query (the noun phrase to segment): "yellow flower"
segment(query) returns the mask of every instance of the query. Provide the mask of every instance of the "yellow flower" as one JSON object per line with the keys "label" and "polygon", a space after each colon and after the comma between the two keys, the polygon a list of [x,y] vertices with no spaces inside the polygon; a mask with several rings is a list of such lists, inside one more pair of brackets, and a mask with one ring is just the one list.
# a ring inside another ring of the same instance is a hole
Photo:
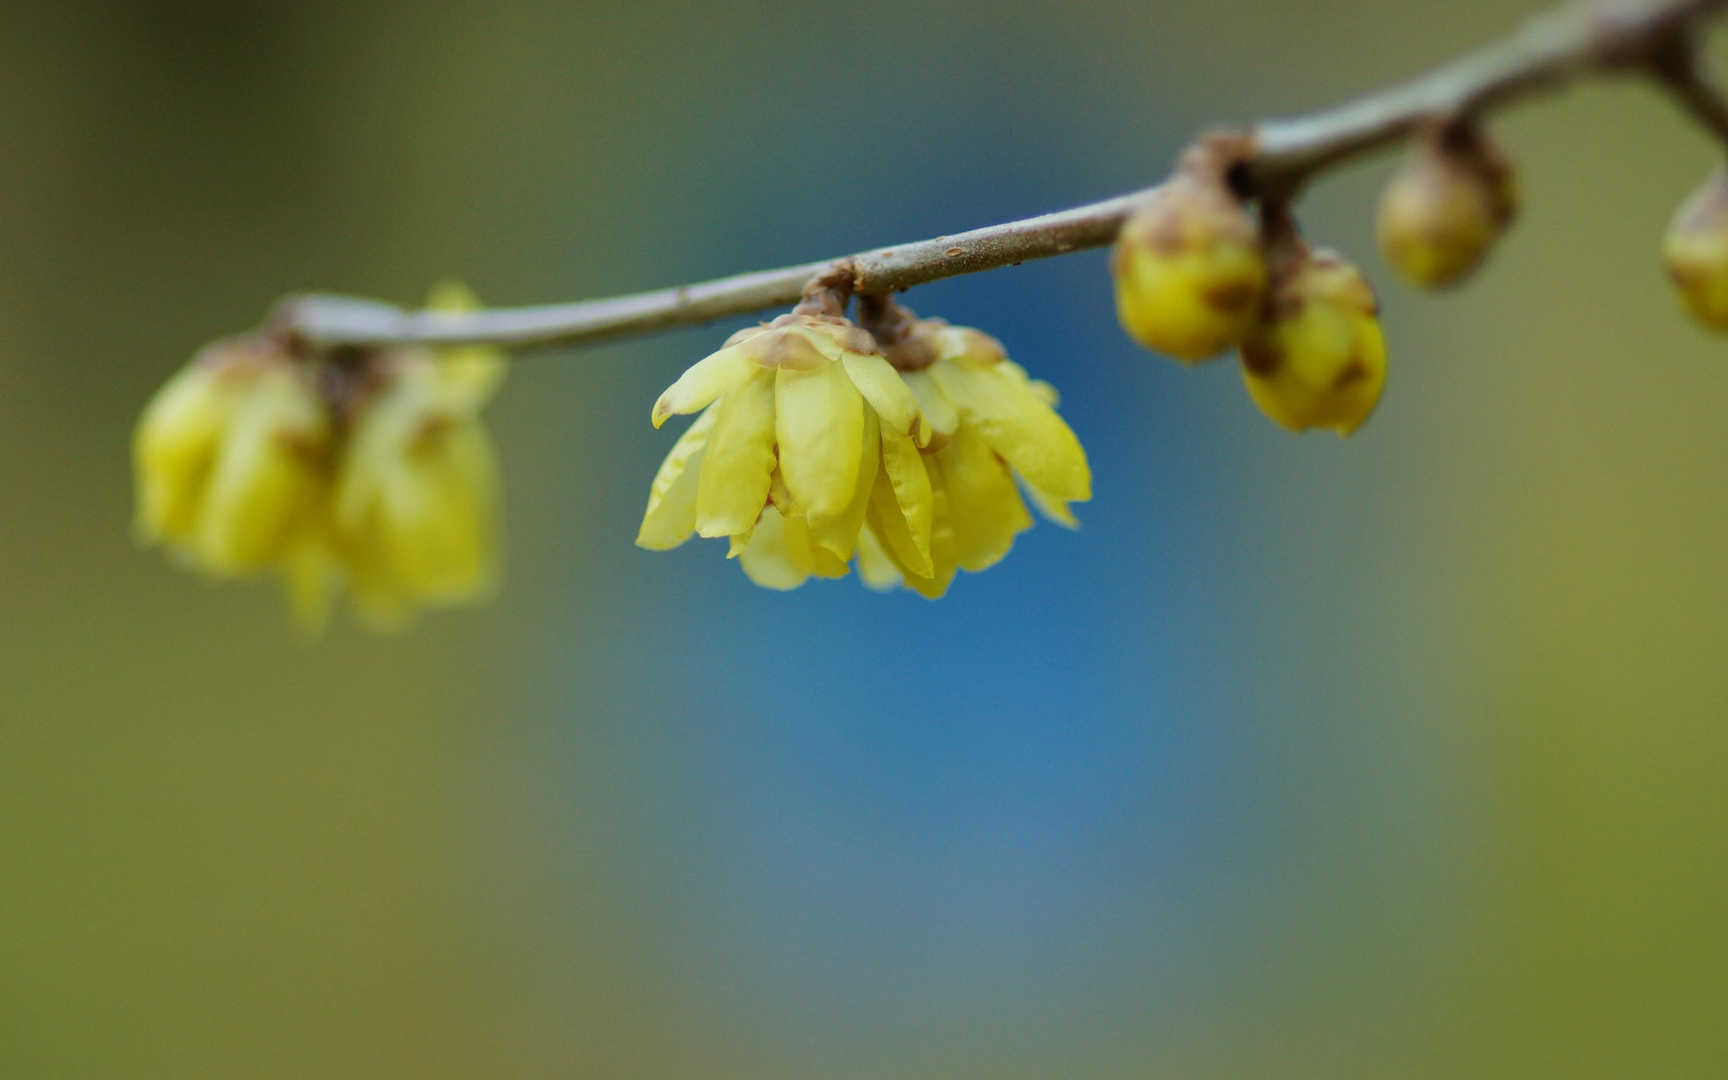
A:
{"label": "yellow flower", "polygon": [[1111,262],[1119,322],[1129,335],[1148,348],[1190,363],[1208,359],[1241,342],[1250,330],[1259,309],[1267,277],[1258,224],[1219,180],[1180,171],[1127,220],[1118,235]]}
{"label": "yellow flower", "polygon": [[1387,185],[1377,213],[1378,242],[1387,261],[1412,283],[1433,289],[1452,285],[1466,277],[1480,262],[1490,246],[1515,216],[1518,198],[1514,173],[1508,160],[1480,134],[1466,127],[1437,132],[1419,143],[1404,166]]}
{"label": "yellow flower", "polygon": [[878,482],[897,483],[917,457],[917,444],[930,439],[915,398],[869,334],[840,317],[795,312],[732,336],[720,350],[691,367],[656,401],[651,418],[657,428],[671,415],[703,412],[670,451],[654,480],[636,543],[649,550],[669,550],[694,535],[731,538],[730,555],[739,558],[749,578],[769,588],[794,588],[813,575],[842,577],[856,548],[866,509]]}
{"label": "yellow flower", "polygon": [[215,579],[247,576],[275,566],[313,528],[328,487],[328,460],[334,428],[306,369],[262,339],[241,339],[210,346],[161,388],[145,409],[134,435],[133,450],[137,502],[136,533],[142,543],[162,545]]}
{"label": "yellow flower", "polygon": [[[154,396],[133,438],[140,541],[159,544],[213,577],[237,577],[268,571],[282,576],[296,620],[314,630],[326,621],[333,593],[346,581],[363,613],[375,623],[399,622],[418,605],[464,601],[486,593],[496,580],[498,479],[495,453],[477,415],[502,378],[503,357],[493,349],[352,350],[336,355],[299,357],[267,335],[211,345]],[[433,307],[449,310],[475,303],[459,286],[442,286],[433,294]]]}
{"label": "yellow flower", "polygon": [[904,373],[931,427],[933,438],[921,457],[922,476],[912,469],[904,486],[878,487],[866,513],[867,528],[858,548],[860,576],[871,587],[888,588],[901,581],[932,600],[944,595],[959,570],[981,571],[1003,559],[1017,535],[1033,524],[1015,484],[1016,476],[1042,515],[1069,528],[1078,526],[1067,504],[1091,498],[1091,476],[1085,453],[1074,433],[1055,411],[1056,392],[1007,359],[998,341],[978,331],[923,319],[906,341],[889,352],[929,366]]}
{"label": "yellow flower", "polygon": [[1378,402],[1385,379],[1386,351],[1372,288],[1355,268],[1333,253],[1300,251],[1280,270],[1269,298],[1268,315],[1241,348],[1243,376],[1249,393],[1262,412],[1282,426],[1296,431],[1327,426],[1346,436],[1364,423]]}
{"label": "yellow flower", "polygon": [[1685,307],[1701,323],[1716,330],[1728,330],[1728,172],[1718,168],[1676,211],[1663,242],[1663,254],[1667,270]]}
{"label": "yellow flower", "polygon": [[[316,596],[338,579],[345,579],[360,615],[375,626],[401,625],[418,607],[462,605],[489,598],[499,579],[501,484],[496,450],[478,414],[503,377],[504,357],[492,349],[448,349],[439,351],[405,350],[387,356],[375,375],[384,385],[365,393],[357,405],[336,478],[329,522],[329,546],[322,556],[308,554],[300,570],[301,604],[317,612]],[[434,307],[452,308],[450,289],[434,295]]]}

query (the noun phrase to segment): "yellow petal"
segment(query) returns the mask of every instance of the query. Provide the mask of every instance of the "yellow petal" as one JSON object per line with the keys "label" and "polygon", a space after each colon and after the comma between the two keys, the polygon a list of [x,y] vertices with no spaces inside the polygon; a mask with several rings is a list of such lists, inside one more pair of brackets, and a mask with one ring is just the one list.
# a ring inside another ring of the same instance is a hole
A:
{"label": "yellow petal", "polygon": [[282,562],[282,577],[291,617],[298,628],[310,637],[321,634],[328,624],[339,567],[329,547],[317,533],[310,532],[292,546]]}
{"label": "yellow petal", "polygon": [[1007,554],[1016,535],[1033,524],[1008,469],[972,429],[964,425],[946,447],[936,456],[947,498],[946,519],[952,527],[955,563],[962,569],[976,573],[993,565]]}
{"label": "yellow petal", "polygon": [[921,371],[909,372],[904,375],[904,382],[913,393],[922,414],[931,432],[939,439],[944,440],[952,436],[959,422],[959,416],[954,406],[931,378],[928,369]]}
{"label": "yellow petal", "polygon": [[930,600],[940,599],[945,594],[957,573],[955,533],[949,511],[950,500],[939,455],[931,455],[926,459],[931,495],[933,523],[930,544],[931,556],[929,570],[922,573],[902,562],[899,566],[908,587]]}
{"label": "yellow petal", "polygon": [[808,558],[807,534],[796,535],[788,542],[787,520],[771,505],[763,511],[750,542],[740,555],[739,562],[748,579],[761,587],[783,591],[798,588],[812,574]]}
{"label": "yellow petal", "polygon": [[689,368],[662,394],[653,407],[651,418],[654,427],[659,428],[671,415],[697,412],[737,388],[761,369],[751,361],[747,352],[742,346],[732,346],[715,352]]}
{"label": "yellow petal", "polygon": [[857,481],[863,432],[864,402],[840,365],[828,364],[814,371],[779,370],[775,380],[775,423],[780,471],[790,492],[808,521],[816,523],[843,514],[851,503]]}
{"label": "yellow petal", "polygon": [[325,454],[330,436],[330,422],[320,401],[292,373],[270,372],[252,385],[223,441],[198,513],[196,551],[202,567],[216,574],[241,574],[259,571],[278,561],[325,491]]}
{"label": "yellow petal", "polygon": [[849,378],[877,415],[885,429],[913,435],[922,447],[930,442],[930,429],[922,420],[918,400],[899,373],[883,356],[846,353],[843,358],[843,365]]}
{"label": "yellow petal", "polygon": [[810,524],[812,540],[823,553],[839,560],[842,567],[851,558],[864,524],[867,509],[879,467],[880,453],[879,423],[873,410],[866,409],[857,475],[852,499],[844,513],[830,518],[814,519]]}
{"label": "yellow petal", "polygon": [[[486,346],[462,346],[437,350],[437,363],[441,401],[455,411],[475,411],[493,397],[505,376],[507,361],[504,350]],[[478,297],[462,283],[444,280],[431,290],[427,304],[429,310],[456,313],[471,311],[482,307]]]}
{"label": "yellow petal", "polygon": [[890,591],[902,583],[903,577],[873,529],[867,526],[860,533],[856,556],[856,563],[860,578],[867,587],[878,592]]}
{"label": "yellow petal", "polygon": [[1079,529],[1079,523],[1066,501],[1055,498],[1026,482],[1022,479],[1022,486],[1027,497],[1042,516],[1052,522],[1069,529]]}
{"label": "yellow petal", "polygon": [[928,574],[930,570],[932,525],[934,515],[931,483],[924,460],[910,437],[885,431],[882,435],[882,470],[872,494],[872,511],[881,537],[913,572]]}
{"label": "yellow petal", "polygon": [[405,452],[387,483],[380,484],[379,529],[380,547],[393,579],[416,601],[446,604],[466,601],[489,594],[496,586],[499,549],[498,510],[501,486],[496,451],[481,423],[470,420],[436,427],[418,436]]}
{"label": "yellow petal", "polygon": [[1071,429],[1032,389],[998,366],[980,369],[940,361],[929,372],[967,422],[975,426],[985,442],[1036,487],[1063,501],[1085,501],[1091,497],[1091,475],[1084,451]]}
{"label": "yellow petal", "polygon": [[715,407],[719,413],[704,456],[698,483],[696,530],[703,537],[727,536],[745,532],[754,526],[766,503],[775,463],[775,386],[773,373],[758,368],[755,375],[736,387]]}
{"label": "yellow petal", "polygon": [[698,482],[704,451],[715,423],[716,411],[711,408],[702,414],[678,440],[661,465],[652,483],[646,510],[635,543],[648,550],[670,550],[682,544],[695,530]]}

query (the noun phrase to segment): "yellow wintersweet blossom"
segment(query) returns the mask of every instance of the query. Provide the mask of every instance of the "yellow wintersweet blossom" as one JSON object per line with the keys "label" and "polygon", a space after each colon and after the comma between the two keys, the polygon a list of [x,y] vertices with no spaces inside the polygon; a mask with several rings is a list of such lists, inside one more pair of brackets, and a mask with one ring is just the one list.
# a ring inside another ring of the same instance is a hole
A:
{"label": "yellow wintersweet blossom", "polygon": [[1289,430],[1330,427],[1343,437],[1352,433],[1373,413],[1385,382],[1387,354],[1373,290],[1357,269],[1333,252],[1301,250],[1279,272],[1269,299],[1267,316],[1240,350],[1244,381],[1252,398],[1264,414]]}
{"label": "yellow wintersweet blossom", "polygon": [[[478,414],[502,381],[505,360],[497,349],[405,350],[391,355],[378,374],[382,385],[365,393],[353,410],[347,441],[336,472],[328,522],[328,545],[322,560],[310,555],[298,575],[301,608],[316,619],[322,607],[318,599],[338,579],[345,580],[361,618],[376,627],[398,627],[419,608],[462,605],[490,598],[499,580],[501,483],[496,450]],[[458,286],[446,286],[433,293],[432,308],[456,311],[473,305],[473,300]]]}
{"label": "yellow wintersweet blossom", "polygon": [[[314,630],[326,621],[333,596],[346,583],[365,619],[379,625],[399,624],[418,606],[464,602],[487,595],[497,581],[499,485],[496,455],[477,414],[503,378],[504,358],[496,349],[382,349],[331,355],[302,355],[271,335],[261,334],[211,345],[157,392],[139,422],[133,444],[137,495],[136,532],[143,543],[158,544],[212,578],[236,578],[268,572],[283,576],[296,620]],[[458,286],[441,286],[430,305],[447,310],[473,307],[474,299]]]}
{"label": "yellow wintersweet blossom", "polygon": [[315,530],[328,489],[328,465],[336,427],[304,368],[265,339],[246,338],[218,343],[205,349],[158,391],[146,408],[134,432],[133,453],[137,505],[134,531],[142,544],[160,544],[196,570],[217,579],[249,576],[276,567]]}
{"label": "yellow wintersweet blossom", "polygon": [[[915,397],[871,335],[839,316],[797,311],[731,336],[721,349],[688,369],[656,402],[651,417],[656,428],[672,415],[702,413],[671,449],[653,481],[636,544],[651,550],[670,550],[694,535],[730,539],[729,556],[738,557],[747,577],[763,587],[791,590],[813,576],[844,577],[877,488],[909,498],[922,471],[917,447],[931,438]],[[918,511],[909,508],[896,511],[913,519]]]}
{"label": "yellow wintersweet blossom", "polygon": [[1007,359],[1000,343],[977,330],[922,319],[890,354],[912,368],[903,374],[931,427],[932,439],[920,456],[924,475],[909,482],[905,491],[877,488],[866,515],[867,527],[858,549],[860,577],[874,588],[890,588],[900,581],[932,600],[944,595],[959,570],[981,571],[1003,559],[1018,534],[1033,525],[1016,485],[1016,477],[1042,515],[1068,528],[1078,526],[1068,504],[1091,498],[1091,475],[1085,452],[1074,433],[1055,411],[1056,391]]}

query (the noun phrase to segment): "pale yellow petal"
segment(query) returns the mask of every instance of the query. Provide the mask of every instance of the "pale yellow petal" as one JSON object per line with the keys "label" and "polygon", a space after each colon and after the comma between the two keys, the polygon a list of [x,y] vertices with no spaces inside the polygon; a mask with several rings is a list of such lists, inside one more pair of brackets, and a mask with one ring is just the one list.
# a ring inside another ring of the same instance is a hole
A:
{"label": "pale yellow petal", "polygon": [[771,505],[763,511],[750,542],[739,556],[740,565],[749,580],[761,587],[783,591],[801,587],[811,574],[806,536],[802,545],[787,542],[787,520]]}
{"label": "pale yellow petal", "polygon": [[851,558],[864,524],[867,509],[879,467],[880,455],[879,423],[873,410],[865,409],[864,415],[863,437],[861,441],[859,462],[852,500],[844,512],[833,517],[813,520],[810,524],[812,540],[824,554],[829,554],[843,565]]}
{"label": "pale yellow petal", "polygon": [[481,423],[471,420],[430,430],[406,451],[389,480],[380,485],[379,529],[380,549],[394,579],[415,601],[447,604],[467,601],[490,594],[496,586],[500,547],[498,515],[501,483],[496,451]]}
{"label": "pale yellow petal", "polygon": [[310,531],[293,544],[282,563],[283,584],[292,620],[300,631],[310,636],[320,635],[328,625],[339,568],[332,552],[317,531]]}
{"label": "pale yellow petal", "polygon": [[251,387],[223,441],[198,511],[195,542],[198,561],[208,571],[223,575],[253,573],[277,562],[326,489],[325,456],[331,425],[321,403],[297,378],[287,373],[270,373]]}
{"label": "pale yellow petal", "polygon": [[750,530],[765,507],[774,468],[775,403],[774,374],[757,368],[756,374],[728,393],[716,407],[719,412],[704,455],[698,483],[696,530],[703,537],[730,536]]}
{"label": "pale yellow petal", "polygon": [[1072,512],[1067,502],[1056,498],[1025,482],[1022,477],[1022,486],[1025,494],[1043,518],[1069,529],[1079,529],[1079,521]]}
{"label": "pale yellow petal", "polygon": [[898,371],[881,355],[848,354],[843,357],[843,365],[849,378],[877,415],[885,429],[913,435],[921,447],[930,442],[930,429],[922,420],[918,400]]}
{"label": "pale yellow petal", "polygon": [[662,394],[653,407],[651,418],[654,427],[658,428],[672,415],[693,413],[701,410],[745,383],[754,374],[759,374],[762,369],[752,362],[742,346],[732,346],[715,352],[689,368]]}
{"label": "pale yellow petal", "polygon": [[942,361],[928,370],[965,420],[976,428],[984,441],[1032,484],[1048,494],[1065,501],[1086,501],[1091,495],[1091,476],[1084,450],[1068,425],[1026,384],[996,367],[976,368]]}
{"label": "pale yellow petal", "polygon": [[947,498],[946,520],[952,526],[955,562],[961,569],[977,572],[995,564],[1007,554],[1016,535],[1033,524],[1008,469],[972,429],[965,425],[937,456]]}
{"label": "pale yellow petal", "polygon": [[815,523],[843,514],[851,504],[857,481],[863,432],[864,401],[840,365],[829,364],[812,371],[780,370],[775,379],[775,426],[778,439],[779,468],[789,490],[807,519]]}
{"label": "pale yellow petal", "polygon": [[930,600],[940,599],[946,593],[957,573],[955,534],[948,509],[950,504],[944,472],[938,455],[930,455],[926,458],[931,497],[933,521],[930,543],[931,558],[928,570],[922,573],[902,562],[899,566],[908,587]]}
{"label": "pale yellow petal", "polygon": [[856,555],[856,564],[861,581],[873,591],[884,592],[892,590],[902,583],[903,577],[873,529],[867,526],[860,533]]}
{"label": "pale yellow petal", "polygon": [[716,411],[711,408],[703,413],[679,439],[665,458],[652,483],[647,506],[635,543],[645,549],[660,551],[678,547],[694,533],[696,519],[698,482],[705,449],[715,423]]}
{"label": "pale yellow petal", "polygon": [[[507,360],[504,350],[489,346],[459,346],[437,350],[439,397],[445,406],[456,411],[472,412],[478,409],[494,396],[505,375]],[[455,281],[444,281],[433,287],[426,306],[433,311],[457,313],[475,310],[482,307],[478,297],[464,285]]]}
{"label": "pale yellow petal", "polygon": [[932,379],[928,370],[905,373],[903,377],[906,385],[912,391],[927,425],[935,437],[944,440],[952,435],[959,423],[959,417],[955,408]]}
{"label": "pale yellow petal", "polygon": [[[882,499],[881,493],[885,482],[890,501],[879,512],[884,527],[892,531],[881,533],[885,541],[897,542],[903,530],[908,550],[897,552],[914,571],[928,574],[931,555],[931,534],[934,515],[931,484],[924,459],[910,437],[885,431],[881,435],[882,471],[872,499],[873,505]],[[889,523],[897,518],[901,529]]]}

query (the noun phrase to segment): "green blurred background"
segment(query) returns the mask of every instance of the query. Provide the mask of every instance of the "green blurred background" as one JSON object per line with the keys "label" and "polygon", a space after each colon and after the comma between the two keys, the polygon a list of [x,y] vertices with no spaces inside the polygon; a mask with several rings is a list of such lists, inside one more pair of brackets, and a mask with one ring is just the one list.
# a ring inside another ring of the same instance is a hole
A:
{"label": "green blurred background", "polygon": [[1331,176],[1301,204],[1308,234],[1358,255],[1382,292],[1395,367],[1377,419],[1351,442],[1279,433],[1253,411],[1228,365],[1194,372],[1140,353],[1117,333],[1100,252],[917,289],[912,305],[996,332],[1031,370],[1058,383],[1099,478],[1079,535],[1044,527],[938,604],[826,583],[787,597],[754,591],[710,544],[656,557],[630,547],[649,476],[671,439],[645,422],[656,392],[729,327],[523,360],[490,415],[509,482],[510,580],[493,609],[431,616],[407,636],[295,639],[270,587],[207,587],[130,543],[128,435],[148,393],[203,341],[253,324],[276,295],[312,287],[411,301],[447,274],[506,304],[627,291],[938,233],[1125,191],[1152,181],[1199,126],[1308,109],[1407,73],[1494,34],[1531,6],[1484,0],[1002,4],[159,3],[11,4],[0,50],[0,470],[5,600],[0,649],[0,1077],[1720,1076],[1727,1068],[1728,682],[1720,620],[1728,590],[1728,356],[1677,312],[1654,254],[1669,211],[1712,163],[1712,146],[1646,86],[1600,83],[1508,113],[1494,128],[1522,166],[1527,212],[1481,279],[1439,301],[1405,291],[1371,257],[1370,206],[1389,159]]}

